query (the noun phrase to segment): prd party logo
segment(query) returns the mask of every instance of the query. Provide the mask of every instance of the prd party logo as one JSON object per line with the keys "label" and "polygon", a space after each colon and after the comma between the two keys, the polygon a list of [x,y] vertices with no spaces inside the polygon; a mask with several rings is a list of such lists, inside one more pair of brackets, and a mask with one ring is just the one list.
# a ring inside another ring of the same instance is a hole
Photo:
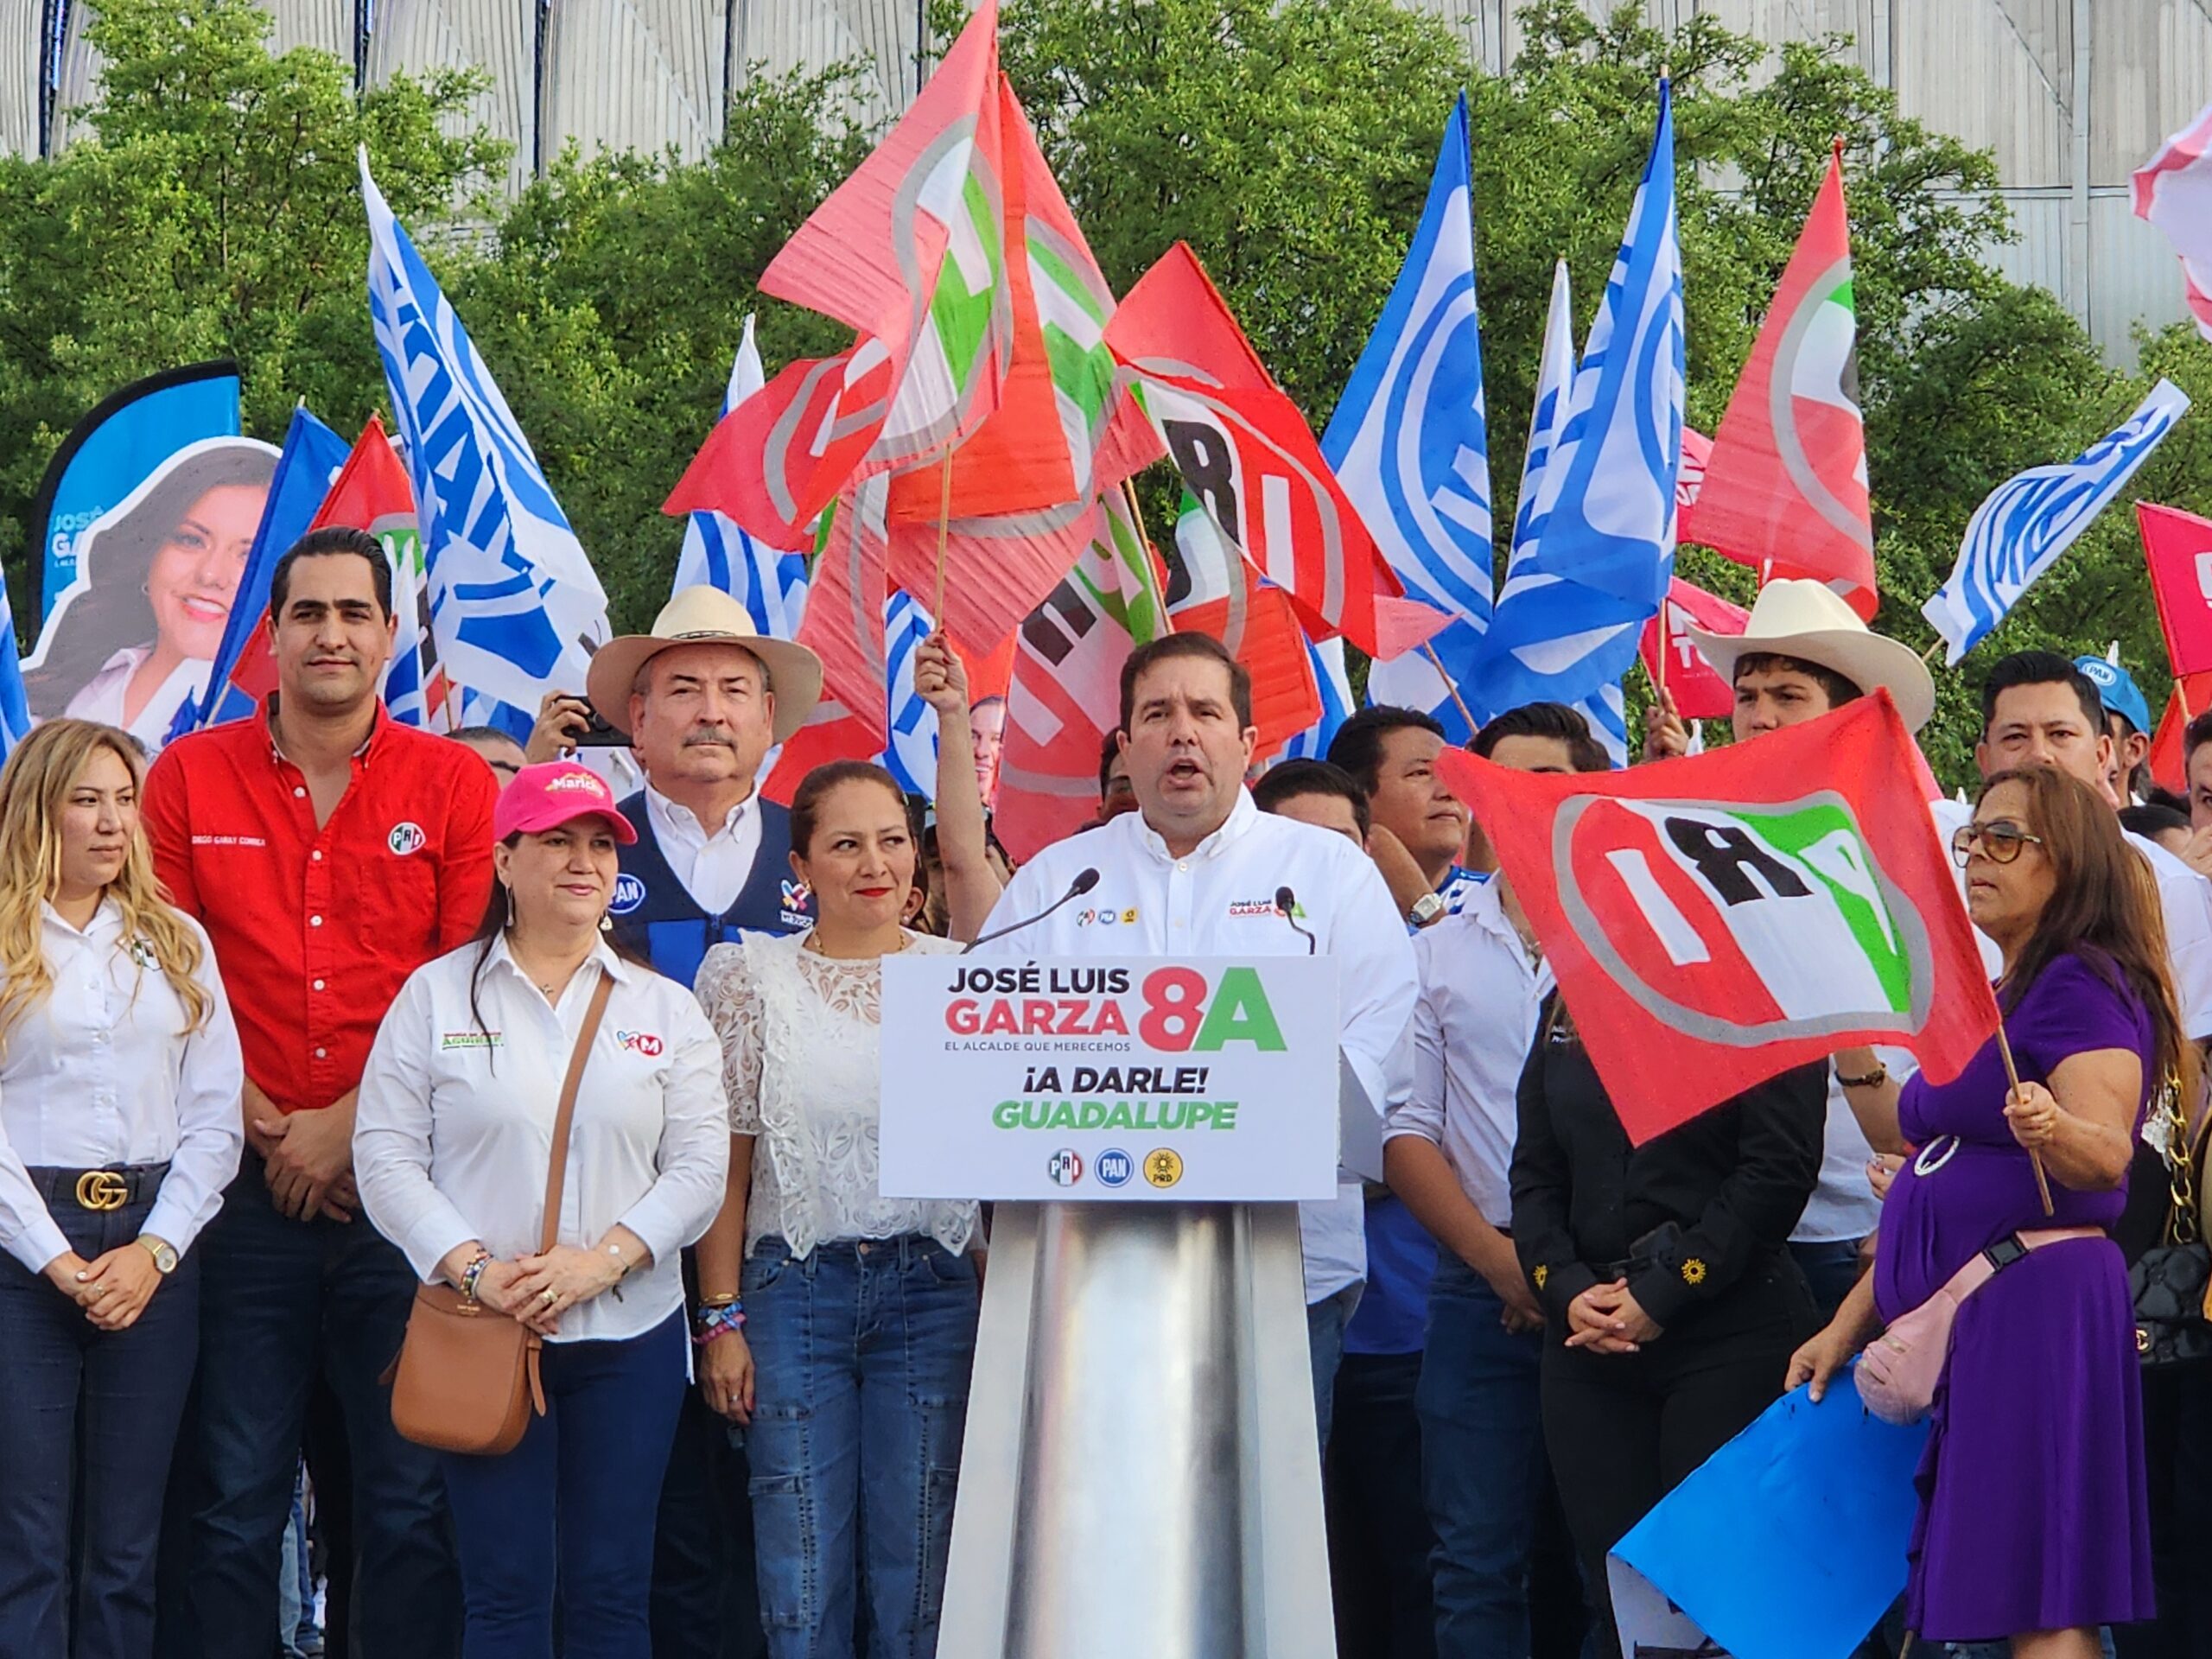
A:
{"label": "prd party logo", "polygon": [[1578,796],[1562,803],[1552,828],[1553,865],[1566,920],[1601,969],[1654,1018],[1697,1039],[1738,1047],[1874,1027],[1910,1033],[1926,1023],[1935,978],[1932,945],[1919,916],[1878,861],[1848,802],[1826,791],[1768,808]]}

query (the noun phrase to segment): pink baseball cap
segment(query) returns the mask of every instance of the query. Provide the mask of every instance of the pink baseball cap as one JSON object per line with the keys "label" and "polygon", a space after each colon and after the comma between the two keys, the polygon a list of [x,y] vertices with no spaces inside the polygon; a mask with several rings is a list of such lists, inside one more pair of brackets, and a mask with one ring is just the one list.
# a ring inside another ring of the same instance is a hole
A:
{"label": "pink baseball cap", "polygon": [[559,760],[524,766],[506,785],[496,802],[493,826],[495,839],[502,842],[515,833],[543,833],[581,817],[595,816],[605,819],[620,845],[635,844],[638,833],[620,810],[610,786],[587,766],[571,760]]}

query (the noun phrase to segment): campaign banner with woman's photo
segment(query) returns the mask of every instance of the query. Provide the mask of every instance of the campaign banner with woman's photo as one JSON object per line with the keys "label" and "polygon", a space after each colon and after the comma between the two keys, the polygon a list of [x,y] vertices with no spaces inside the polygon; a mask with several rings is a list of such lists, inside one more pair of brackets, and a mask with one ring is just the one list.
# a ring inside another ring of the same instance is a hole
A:
{"label": "campaign banner with woman's photo", "polygon": [[23,673],[30,715],[35,721],[65,715],[102,721],[128,729],[151,750],[160,747],[181,703],[200,695],[219,649],[264,510],[279,451],[269,444],[234,435],[212,435],[176,446],[176,442],[137,484],[74,537],[74,572],[51,607]]}

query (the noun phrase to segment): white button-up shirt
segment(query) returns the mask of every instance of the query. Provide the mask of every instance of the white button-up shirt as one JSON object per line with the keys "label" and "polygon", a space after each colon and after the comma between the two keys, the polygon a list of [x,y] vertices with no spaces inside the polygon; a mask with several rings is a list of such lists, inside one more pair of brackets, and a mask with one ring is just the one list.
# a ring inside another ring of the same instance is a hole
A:
{"label": "white button-up shirt", "polygon": [[1415,1135],[1440,1147],[1467,1198],[1491,1226],[1510,1229],[1511,1210],[1508,1174],[1517,1131],[1517,1085],[1534,1039],[1543,1000],[1555,985],[1548,961],[1532,963],[1503,908],[1498,884],[1492,880],[1469,892],[1459,913],[1438,919],[1414,941],[1421,987],[1413,1022],[1414,1058],[1410,1092],[1388,1116],[1383,1139]]}
{"label": "white button-up shirt", "polygon": [[502,1261],[537,1251],[553,1129],[562,1086],[588,1006],[601,973],[615,979],[574,1109],[557,1243],[588,1249],[620,1223],[652,1250],[652,1265],[563,1314],[557,1340],[622,1339],[649,1332],[683,1305],[679,1251],[706,1231],[722,1204],[729,1149],[720,1044],[690,993],[671,980],[622,961],[602,944],[551,1002],[512,959],[503,936],[493,944],[469,1003],[479,947],[473,942],[423,966],[408,979],[383,1022],[361,1079],[353,1145],[356,1180],[368,1217],[429,1282],[448,1252],[474,1238]]}
{"label": "white button-up shirt", "polygon": [[205,1026],[189,1033],[188,1008],[143,944],[124,938],[121,908],[110,898],[80,931],[43,906],[41,939],[53,983],[50,995],[22,1015],[0,1047],[0,1244],[26,1267],[38,1272],[70,1248],[25,1172],[31,1167],[85,1168],[168,1163],[169,1168],[143,1230],[184,1252],[219,1209],[224,1190],[238,1172],[244,1138],[240,1105],[244,1071],[237,1034],[207,938],[197,922],[179,913],[178,921],[199,940],[202,957],[194,976],[213,1002]]}
{"label": "white button-up shirt", "polygon": [[763,840],[758,786],[729,811],[721,824],[710,835],[692,810],[666,798],[648,784],[645,791],[647,815],[656,839],[671,869],[695,901],[711,916],[726,911],[743,890]]}
{"label": "white button-up shirt", "polygon": [[[985,930],[1041,912],[1088,867],[1100,871],[1096,887],[1052,916],[982,947],[983,953],[1035,957],[1102,953],[1173,957],[1305,954],[1308,942],[1274,907],[1277,887],[1289,886],[1321,952],[1338,959],[1341,1050],[1379,1110],[1404,1098],[1410,1061],[1404,1039],[1418,987],[1404,922],[1373,863],[1354,842],[1335,832],[1261,812],[1242,790],[1228,820],[1185,857],[1176,858],[1136,811],[1047,848],[1014,875]],[[1322,1202],[1300,1207],[1309,1304],[1364,1278],[1366,1249],[1357,1208]],[[1114,925],[1080,923],[1086,908],[1094,916],[1114,915]]]}

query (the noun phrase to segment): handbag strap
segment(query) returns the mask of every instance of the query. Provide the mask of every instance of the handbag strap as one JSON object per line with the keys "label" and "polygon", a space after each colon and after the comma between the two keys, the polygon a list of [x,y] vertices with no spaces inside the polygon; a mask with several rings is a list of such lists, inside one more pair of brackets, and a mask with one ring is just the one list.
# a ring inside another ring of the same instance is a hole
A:
{"label": "handbag strap", "polygon": [[575,1106],[593,1045],[613,988],[614,976],[602,965],[599,980],[585,1013],[566,1072],[555,1119],[539,1254],[551,1250],[557,1240],[567,1157]]}

